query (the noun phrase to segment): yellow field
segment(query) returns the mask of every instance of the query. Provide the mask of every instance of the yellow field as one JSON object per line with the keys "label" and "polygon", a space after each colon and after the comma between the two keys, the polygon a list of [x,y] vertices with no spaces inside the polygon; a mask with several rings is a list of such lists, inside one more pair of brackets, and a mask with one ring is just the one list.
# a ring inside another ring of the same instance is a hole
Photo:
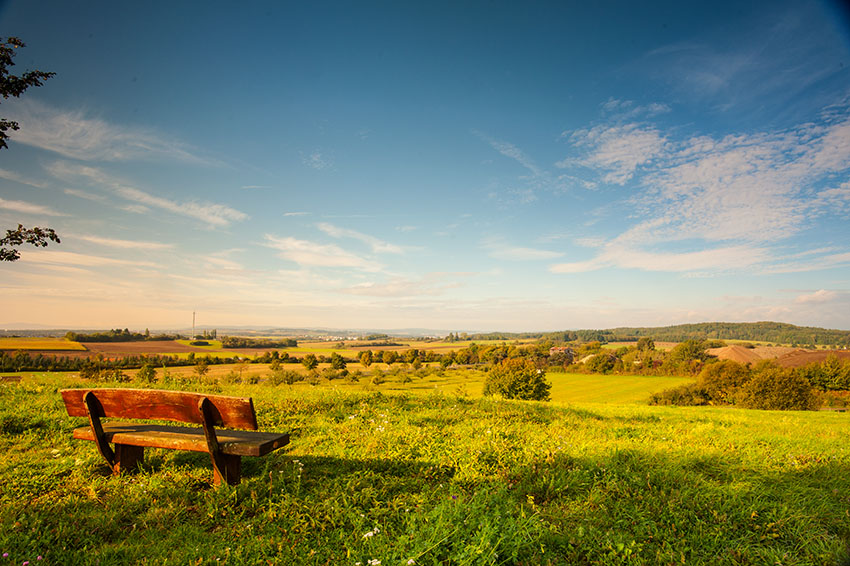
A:
{"label": "yellow field", "polygon": [[63,338],[31,337],[0,337],[0,350],[33,350],[56,351],[87,351],[86,347],[82,344],[78,342],[69,341]]}

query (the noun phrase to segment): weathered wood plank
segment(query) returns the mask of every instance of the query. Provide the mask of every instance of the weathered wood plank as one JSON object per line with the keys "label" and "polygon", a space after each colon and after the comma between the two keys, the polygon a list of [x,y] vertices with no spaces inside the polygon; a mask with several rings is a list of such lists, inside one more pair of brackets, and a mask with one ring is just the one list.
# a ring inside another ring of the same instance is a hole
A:
{"label": "weathered wood plank", "polygon": [[83,398],[86,392],[93,391],[102,409],[101,417],[111,417],[129,419],[151,419],[198,424],[203,424],[203,418],[198,410],[199,402],[206,397],[211,404],[210,413],[216,426],[253,430],[258,428],[252,400],[247,398],[202,394],[178,391],[136,389],[63,389],[61,393],[69,416],[88,416]]}
{"label": "weathered wood plank", "polygon": [[5,383],[20,383],[22,379],[21,376],[9,375],[2,375],[4,376],[0,376],[0,382]]}
{"label": "weathered wood plank", "polygon": [[[123,422],[103,423],[104,436],[108,442],[125,445],[183,450],[207,453],[209,448],[202,428],[181,427]],[[263,456],[289,443],[289,434],[283,433],[231,430],[216,430],[220,450],[222,454],[237,456]],[[94,437],[89,426],[74,429],[73,438],[94,441]]]}

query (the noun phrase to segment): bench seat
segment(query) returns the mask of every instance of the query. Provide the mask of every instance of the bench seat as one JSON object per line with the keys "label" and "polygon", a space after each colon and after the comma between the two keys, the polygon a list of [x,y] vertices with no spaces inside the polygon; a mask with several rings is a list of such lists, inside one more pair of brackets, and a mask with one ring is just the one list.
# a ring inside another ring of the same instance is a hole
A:
{"label": "bench seat", "polygon": [[[209,452],[208,445],[203,429],[178,426],[171,426],[122,422],[109,422],[102,425],[106,442],[125,445],[183,450],[199,452]],[[216,434],[220,449],[223,454],[238,456],[263,456],[287,444],[289,440],[289,434],[221,429],[217,429]],[[72,434],[75,439],[94,441],[95,439],[90,426],[76,428]]]}

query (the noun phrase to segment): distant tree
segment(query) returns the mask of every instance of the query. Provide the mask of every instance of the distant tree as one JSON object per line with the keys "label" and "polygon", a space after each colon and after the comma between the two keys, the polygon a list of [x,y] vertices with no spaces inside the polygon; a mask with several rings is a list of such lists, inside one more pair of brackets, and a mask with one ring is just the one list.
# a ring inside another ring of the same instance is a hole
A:
{"label": "distant tree", "polygon": [[372,364],[373,358],[371,350],[366,350],[359,353],[359,360],[362,365],[367,368]]}
{"label": "distant tree", "polygon": [[342,370],[346,369],[347,364],[344,358],[338,353],[334,352],[331,356],[330,361],[331,359],[331,368],[335,370]]}
{"label": "distant tree", "polygon": [[145,383],[151,383],[155,382],[156,378],[156,371],[151,365],[146,363],[147,364],[143,364],[139,371],[137,372],[136,377],[140,382]]}
{"label": "distant tree", "polygon": [[637,349],[641,351],[650,350],[655,350],[655,345],[654,340],[650,337],[640,337],[637,342]]}
{"label": "distant tree", "polygon": [[398,360],[398,355],[396,351],[388,350],[383,351],[381,361],[386,364],[391,365]]}
{"label": "distant tree", "polygon": [[194,371],[197,375],[199,379],[203,379],[207,374],[209,370],[209,366],[206,360],[203,359],[196,362],[194,369]]}
{"label": "distant tree", "polygon": [[498,394],[507,399],[537,400],[544,401],[549,400],[551,385],[545,378],[545,371],[537,368],[534,363],[525,359],[514,358],[504,360],[497,365],[489,372],[485,381],[484,390],[485,395],[491,395]]}
{"label": "distant tree", "polygon": [[313,354],[311,353],[304,356],[302,360],[302,364],[306,369],[311,371],[315,369],[318,365],[318,358]]}
{"label": "distant tree", "polygon": [[[35,70],[26,72],[18,76],[11,74],[9,69],[15,65],[13,60],[17,49],[25,47],[23,41],[15,37],[9,37],[4,41],[0,39],[0,95],[5,99],[12,97],[19,98],[28,88],[41,86],[43,81],[53,77],[55,73]],[[49,241],[60,243],[60,239],[53,229],[36,227],[26,228],[19,224],[17,229],[7,230],[6,236],[0,239],[0,261],[12,262],[19,259],[20,255],[16,247],[25,244],[41,247],[47,246]],[[9,139],[8,130],[15,131],[19,129],[18,122],[0,118],[0,149],[8,148],[7,141]]]}

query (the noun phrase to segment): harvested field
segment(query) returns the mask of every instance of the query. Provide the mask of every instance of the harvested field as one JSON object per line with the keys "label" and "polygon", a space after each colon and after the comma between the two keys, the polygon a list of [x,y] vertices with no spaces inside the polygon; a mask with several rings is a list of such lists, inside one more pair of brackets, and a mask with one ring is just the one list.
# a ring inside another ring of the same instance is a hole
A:
{"label": "harvested field", "polygon": [[164,341],[113,342],[90,342],[85,344],[91,352],[95,354],[100,353],[107,357],[131,356],[145,354],[167,354],[195,352],[197,354],[202,354],[210,351],[202,347],[195,347],[184,345],[172,340],[166,340]]}
{"label": "harvested field", "polygon": [[721,348],[715,348],[707,350],[708,353],[722,360],[730,360],[745,364],[754,364],[762,360],[775,360],[777,364],[783,367],[801,367],[814,362],[823,362],[831,353],[842,359],[850,359],[850,351],[838,350],[810,350],[773,346],[775,347],[761,346],[752,349],[734,345]]}
{"label": "harvested field", "polygon": [[840,359],[845,360],[850,360],[850,351],[840,350],[819,350],[815,351],[798,349],[791,352],[780,357],[776,360],[778,364],[784,367],[801,367],[816,362],[822,362],[830,355],[834,355]]}

